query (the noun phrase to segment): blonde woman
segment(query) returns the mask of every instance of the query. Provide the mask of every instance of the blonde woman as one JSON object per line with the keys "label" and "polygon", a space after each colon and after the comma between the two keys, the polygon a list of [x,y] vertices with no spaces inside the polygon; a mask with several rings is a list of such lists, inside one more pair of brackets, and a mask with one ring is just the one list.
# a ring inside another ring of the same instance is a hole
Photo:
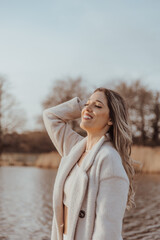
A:
{"label": "blonde woman", "polygon": [[[57,173],[54,186],[53,197],[53,215],[51,240],[122,240],[122,226],[125,209],[129,209],[134,202],[133,178],[134,172],[131,162],[130,156],[131,140],[131,134],[128,122],[128,115],[126,105],[122,97],[117,93],[111,90],[103,88],[97,88],[85,103],[76,97],[66,102],[54,107],[44,110],[43,115],[44,122],[48,133],[53,143],[62,157]],[[87,132],[87,137],[83,137],[71,129],[69,121],[81,117],[80,127]]]}

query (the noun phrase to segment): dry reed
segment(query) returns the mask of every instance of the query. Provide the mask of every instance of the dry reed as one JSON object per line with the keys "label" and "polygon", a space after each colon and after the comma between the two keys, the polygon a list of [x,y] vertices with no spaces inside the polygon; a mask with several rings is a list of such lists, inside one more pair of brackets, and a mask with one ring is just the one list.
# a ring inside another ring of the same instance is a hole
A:
{"label": "dry reed", "polygon": [[135,168],[137,172],[150,173],[160,173],[160,147],[156,147],[152,148],[153,147],[137,146],[133,146],[132,149],[132,153],[131,155],[133,160],[135,160],[139,162],[141,164],[135,164]]}
{"label": "dry reed", "polygon": [[[2,158],[0,162],[0,166],[12,165],[17,166],[33,166],[45,168],[52,168],[57,169],[59,165],[61,157],[60,156],[57,152],[50,152],[52,153],[34,154],[13,153],[8,153],[2,154]],[[152,147],[137,146],[133,146],[132,149],[132,159],[139,162],[141,164],[135,164],[135,166],[136,172],[149,173],[160,173],[160,147],[156,147],[152,148]]]}

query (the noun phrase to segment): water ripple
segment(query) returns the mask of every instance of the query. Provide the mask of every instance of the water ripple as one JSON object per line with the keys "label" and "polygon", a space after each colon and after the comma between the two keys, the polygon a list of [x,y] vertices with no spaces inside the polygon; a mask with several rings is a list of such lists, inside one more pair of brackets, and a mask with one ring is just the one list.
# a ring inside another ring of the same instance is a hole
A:
{"label": "water ripple", "polygon": [[[21,239],[30,240],[50,240],[52,217],[52,197],[54,181],[57,171],[55,170],[42,169],[29,167],[1,167],[0,172],[0,240],[23,240]],[[124,240],[160,240],[160,203],[159,199],[160,193],[160,175],[145,175],[141,176],[137,176],[136,204],[136,208],[126,212],[125,215],[123,227],[123,234]]]}
{"label": "water ripple", "polygon": [[160,203],[159,199],[160,193],[160,175],[138,175],[136,181],[136,194],[135,198],[136,204],[136,208],[134,208],[130,211],[126,212],[124,220],[123,231],[124,240],[137,240],[141,239],[148,240],[160,240]]}

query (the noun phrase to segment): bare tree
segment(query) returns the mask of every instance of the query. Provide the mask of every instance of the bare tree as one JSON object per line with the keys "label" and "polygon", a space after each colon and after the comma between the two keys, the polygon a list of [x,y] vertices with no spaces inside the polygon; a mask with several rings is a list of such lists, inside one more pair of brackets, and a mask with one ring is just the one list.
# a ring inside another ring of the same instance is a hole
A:
{"label": "bare tree", "polygon": [[130,118],[132,125],[133,136],[136,138],[138,137],[140,141],[141,144],[146,144],[149,138],[151,137],[152,133],[152,129],[150,125],[150,123],[152,116],[152,114],[153,92],[148,89],[147,86],[143,85],[140,80],[137,80],[129,85],[125,82],[121,82],[116,86],[116,90],[125,98],[128,104]]}
{"label": "bare tree", "polygon": [[46,100],[43,101],[42,105],[44,109],[61,103],[69,100],[77,96],[82,99],[85,98],[88,94],[86,87],[83,86],[83,83],[81,78],[80,77],[76,79],[69,78],[67,81],[63,80],[57,80],[53,86],[53,87],[47,97]]}
{"label": "bare tree", "polygon": [[[75,97],[79,97],[80,99],[84,99],[88,97],[89,95],[89,93],[87,89],[83,84],[83,82],[81,78],[80,77],[76,79],[69,78],[68,80],[57,80],[51,89],[48,95],[42,103],[42,108],[45,109],[59,104],[69,100]],[[75,121],[71,121],[72,127],[75,130],[81,133],[82,133],[82,130],[80,130],[79,125],[77,120],[73,120]],[[43,124],[42,117],[41,115],[39,118],[38,116],[38,123],[44,126]]]}
{"label": "bare tree", "polygon": [[2,153],[4,144],[3,142],[3,138],[6,134],[11,133],[17,130],[23,129],[26,120],[25,113],[22,109],[20,109],[18,105],[19,105],[14,96],[10,93],[9,92],[9,83],[5,78],[0,76],[0,153]]}
{"label": "bare tree", "polygon": [[153,112],[153,121],[152,119],[153,134],[152,139],[154,144],[157,145],[160,143],[159,139],[160,137],[160,92],[156,92],[154,96]]}

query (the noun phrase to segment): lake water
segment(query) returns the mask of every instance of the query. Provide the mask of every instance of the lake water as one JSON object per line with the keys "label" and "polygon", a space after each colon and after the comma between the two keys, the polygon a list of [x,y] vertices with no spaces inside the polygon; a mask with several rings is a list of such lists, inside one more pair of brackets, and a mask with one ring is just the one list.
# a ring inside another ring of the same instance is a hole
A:
{"label": "lake water", "polygon": [[[1,167],[0,170],[0,240],[50,240],[52,216],[52,196],[54,181],[57,171],[52,169],[52,170],[29,167]],[[160,240],[160,175],[146,175],[142,176],[137,176],[136,181],[137,181],[136,200],[136,208],[133,209],[125,214],[123,229],[123,234],[124,240],[137,240],[141,239],[148,240]]]}

